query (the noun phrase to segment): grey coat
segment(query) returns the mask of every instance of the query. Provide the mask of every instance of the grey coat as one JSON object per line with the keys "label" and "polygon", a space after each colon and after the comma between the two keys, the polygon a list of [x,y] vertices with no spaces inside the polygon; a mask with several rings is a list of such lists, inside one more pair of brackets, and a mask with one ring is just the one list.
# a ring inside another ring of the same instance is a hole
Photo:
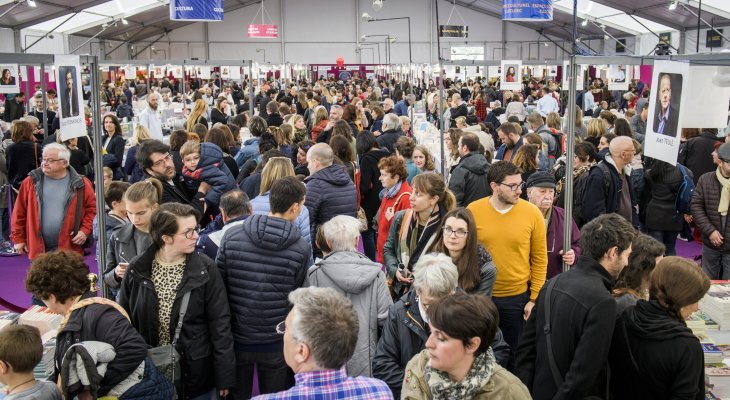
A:
{"label": "grey coat", "polygon": [[137,249],[134,238],[135,228],[132,223],[128,223],[114,230],[107,244],[107,251],[105,255],[105,267],[103,275],[104,281],[108,287],[116,289],[120,287],[122,280],[115,276],[114,270],[120,262],[130,263],[134,257],[141,253],[153,243],[150,236],[145,249]]}
{"label": "grey coat", "polygon": [[359,323],[358,340],[354,354],[346,366],[348,375],[372,377],[372,363],[375,353],[378,339],[377,335],[378,327],[383,325],[388,315],[388,309],[393,303],[387,287],[386,277],[380,264],[372,262],[362,254],[352,251],[341,251],[332,253],[315,263],[308,271],[305,280],[305,286],[330,287],[341,293],[351,300],[358,315]]}

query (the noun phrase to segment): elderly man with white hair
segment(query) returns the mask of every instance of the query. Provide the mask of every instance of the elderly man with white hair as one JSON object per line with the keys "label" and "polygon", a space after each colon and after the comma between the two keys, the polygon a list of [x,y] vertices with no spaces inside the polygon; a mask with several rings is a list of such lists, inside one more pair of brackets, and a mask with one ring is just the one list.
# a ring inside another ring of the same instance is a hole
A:
{"label": "elderly man with white hair", "polygon": [[323,224],[317,237],[318,247],[322,250],[324,258],[316,262],[309,270],[305,279],[305,286],[329,287],[344,295],[352,301],[358,316],[359,323],[358,338],[353,356],[347,363],[346,368],[348,376],[372,376],[372,362],[377,344],[377,335],[378,327],[383,325],[388,315],[388,308],[393,304],[387,285],[387,279],[379,264],[372,261],[356,249],[360,235],[360,222],[354,217],[340,215]]}
{"label": "elderly man with white hair", "polygon": [[[386,382],[397,399],[401,398],[401,389],[404,382],[405,368],[409,361],[423,349],[431,332],[427,312],[430,306],[441,301],[457,291],[459,272],[451,258],[444,254],[432,253],[421,256],[414,268],[413,274],[414,280],[412,289],[391,306],[377,348],[373,362],[373,376]],[[501,366],[506,367],[511,353],[509,345],[504,341],[501,331],[498,329],[491,346],[494,352],[496,360]]]}
{"label": "elderly man with white hair", "polygon": [[30,172],[21,185],[12,215],[11,228],[11,239],[17,252],[26,253],[31,260],[40,254],[58,249],[75,251],[83,255],[83,245],[92,232],[92,225],[96,212],[96,206],[94,190],[90,181],[76,173],[69,163],[70,151],[63,145],[54,143],[43,147],[41,167]]}
{"label": "elderly man with white hair", "polygon": [[638,214],[633,206],[635,199],[631,176],[631,162],[636,152],[633,139],[626,136],[619,136],[610,141],[609,152],[603,161],[592,167],[587,177],[581,211],[584,219],[587,222],[603,214],[616,213],[620,215],[635,226],[638,226]]}
{"label": "elderly man with white hair", "polygon": [[394,146],[399,137],[403,136],[403,133],[400,128],[401,126],[399,117],[393,113],[388,113],[383,118],[382,127],[383,133],[376,138],[377,143],[381,149],[387,149],[391,154],[395,154]]}

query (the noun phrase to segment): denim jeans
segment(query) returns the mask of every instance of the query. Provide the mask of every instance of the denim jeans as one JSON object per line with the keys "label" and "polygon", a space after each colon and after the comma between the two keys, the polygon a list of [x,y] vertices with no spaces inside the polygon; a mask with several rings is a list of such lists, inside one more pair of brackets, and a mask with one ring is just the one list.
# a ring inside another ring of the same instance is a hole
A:
{"label": "denim jeans", "polygon": [[371,228],[361,233],[362,241],[363,243],[364,253],[371,261],[375,262],[376,258],[376,242],[377,232]]}
{"label": "denim jeans", "polygon": [[493,296],[492,300],[495,304],[499,312],[499,326],[502,331],[505,340],[514,351],[517,347],[525,324],[524,315],[524,310],[525,306],[529,300],[529,291],[515,296],[499,297]]}
{"label": "denim jeans", "polygon": [[649,235],[665,245],[666,248],[665,252],[665,256],[676,256],[676,244],[677,236],[680,232],[672,231],[665,231],[648,229],[648,233]]}
{"label": "denim jeans", "polygon": [[234,387],[231,391],[231,398],[236,399],[247,399],[251,397],[253,385],[254,369],[254,364],[258,374],[259,387],[261,394],[275,393],[289,389],[293,384],[290,378],[288,367],[281,352],[272,353],[236,352],[236,382]]}
{"label": "denim jeans", "polygon": [[711,280],[726,279],[730,279],[730,252],[727,252],[716,250],[704,244],[702,246],[702,268]]}

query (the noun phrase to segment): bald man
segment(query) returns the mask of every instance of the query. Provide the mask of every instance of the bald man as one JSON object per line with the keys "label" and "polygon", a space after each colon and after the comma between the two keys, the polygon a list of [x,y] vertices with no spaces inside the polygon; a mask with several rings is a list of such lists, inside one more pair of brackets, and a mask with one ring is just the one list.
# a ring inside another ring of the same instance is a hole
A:
{"label": "bald man", "polygon": [[[605,213],[617,213],[626,219],[636,227],[638,223],[638,216],[634,207],[634,193],[630,177],[631,173],[630,163],[635,154],[633,139],[624,135],[613,139],[609,145],[609,152],[603,161],[591,168],[582,194],[581,213],[584,224]],[[581,193],[576,193],[575,196],[581,196]]]}

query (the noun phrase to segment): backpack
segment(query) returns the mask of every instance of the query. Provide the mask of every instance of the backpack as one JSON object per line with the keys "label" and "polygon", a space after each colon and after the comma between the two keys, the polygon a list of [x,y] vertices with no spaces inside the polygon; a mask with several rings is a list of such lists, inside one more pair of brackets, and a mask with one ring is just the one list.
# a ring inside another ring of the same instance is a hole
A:
{"label": "backpack", "polygon": [[684,214],[690,214],[690,205],[693,195],[695,189],[695,185],[692,178],[689,175],[685,167],[677,162],[677,166],[682,174],[683,178],[676,196],[675,203],[675,212],[674,216],[675,220]]}
{"label": "backpack", "polygon": [[[584,220],[582,212],[582,206],[585,193],[587,178],[590,173],[590,170],[582,176],[575,183],[573,197],[573,218],[576,224],[579,228],[589,221]],[[611,179],[611,173],[608,166],[603,161],[598,163],[590,169],[596,168],[601,169],[604,176],[604,192],[607,193],[610,187]]]}
{"label": "backpack", "polygon": [[554,153],[550,155],[557,159],[561,157],[563,153],[565,135],[560,131],[553,128],[549,128],[549,133],[553,138],[556,144]]}

